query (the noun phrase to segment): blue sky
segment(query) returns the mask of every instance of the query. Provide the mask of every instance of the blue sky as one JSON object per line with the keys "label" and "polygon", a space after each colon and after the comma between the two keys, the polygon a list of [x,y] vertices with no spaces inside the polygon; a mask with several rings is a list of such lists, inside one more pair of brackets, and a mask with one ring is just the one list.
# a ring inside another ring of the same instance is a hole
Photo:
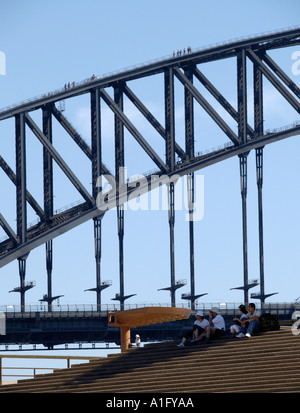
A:
{"label": "blue sky", "polygon": [[[300,6],[298,0],[278,1],[189,1],[187,6],[176,0],[129,1],[113,0],[57,1],[12,0],[0,2],[0,49],[6,55],[6,76],[0,76],[0,108],[63,87],[66,82],[80,81],[94,74],[99,75],[171,54],[175,50],[190,46],[194,49],[202,46],[236,38],[298,25]],[[196,293],[208,293],[203,302],[241,302],[244,293],[229,289],[243,284],[241,200],[238,157],[196,172],[204,178],[204,218],[195,223],[195,255]],[[300,295],[299,274],[300,223],[299,170],[299,136],[265,147],[263,200],[264,210],[265,292],[279,292],[268,301],[293,301]],[[129,208],[125,215],[125,294],[137,294],[125,303],[170,303],[170,292],[156,290],[169,286],[169,231],[167,211],[133,211]],[[83,291],[95,286],[93,223],[89,222],[54,240],[53,295],[63,295],[60,304],[82,304],[95,303],[95,293]],[[119,290],[117,219],[115,211],[109,211],[103,219],[102,258],[102,280],[112,280],[112,286],[102,292],[102,304],[113,304],[112,299]],[[259,278],[258,229],[255,153],[251,151],[248,161],[248,234],[249,278]],[[187,279],[188,284],[176,293],[176,302],[181,303],[181,293],[189,292],[189,274],[188,225],[184,211],[176,211],[175,229],[176,279]],[[27,260],[26,281],[36,281],[36,286],[26,294],[26,304],[37,305],[47,290],[45,250],[44,245],[31,252]],[[288,107],[271,85],[265,82],[265,128],[273,129],[299,120],[299,115]],[[231,60],[204,65],[201,69],[232,104],[236,107],[236,62]],[[59,126],[55,124],[54,144],[86,186],[90,189],[90,166],[88,162]],[[138,80],[130,86],[158,118],[164,122],[162,78]],[[210,149],[229,141],[196,104],[196,150]],[[27,139],[28,157],[28,188],[42,204],[41,179],[41,146],[28,131]],[[87,95],[66,102],[65,115],[89,143],[89,99]],[[8,292],[19,285],[18,264],[14,262],[0,269],[0,305],[19,304],[19,294]],[[150,170],[154,166],[142,153],[128,132],[126,138],[128,176]],[[0,211],[14,228],[15,225],[15,190],[4,174],[0,173],[1,201]],[[55,208],[59,209],[80,199],[79,195],[56,168],[55,173]],[[113,170],[113,117],[103,103],[103,161]],[[0,153],[14,169],[14,123],[10,120],[0,123]],[[164,149],[160,139],[127,102],[127,112],[140,131],[162,154]],[[292,53],[300,47],[271,52],[271,56],[299,86],[300,76],[292,73]],[[179,143],[183,137],[183,89],[176,85],[176,136]],[[249,101],[252,101],[252,69],[249,64]],[[28,222],[34,222],[35,216],[29,209]],[[249,123],[253,123],[253,110],[249,106]],[[37,113],[32,116],[40,123],[42,117]],[[6,234],[0,231],[0,238]]]}

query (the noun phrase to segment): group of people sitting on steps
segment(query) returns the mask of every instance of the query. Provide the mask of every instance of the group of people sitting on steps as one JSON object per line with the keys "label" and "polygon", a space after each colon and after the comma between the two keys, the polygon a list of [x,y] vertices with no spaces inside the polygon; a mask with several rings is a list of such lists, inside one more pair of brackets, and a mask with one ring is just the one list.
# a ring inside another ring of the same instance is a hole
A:
{"label": "group of people sitting on steps", "polygon": [[[213,307],[209,312],[209,320],[206,319],[202,311],[198,311],[196,314],[196,321],[194,322],[193,329],[185,334],[181,342],[177,347],[184,347],[187,345],[191,345],[201,343],[209,343],[211,339],[222,337],[225,333],[225,321],[218,307]],[[230,331],[233,337],[239,338],[246,337],[250,337],[255,333],[259,332],[260,328],[259,317],[260,315],[256,308],[254,303],[249,303],[247,311],[245,305],[240,305],[239,310],[241,314],[240,318],[233,318],[233,325],[230,326]]]}

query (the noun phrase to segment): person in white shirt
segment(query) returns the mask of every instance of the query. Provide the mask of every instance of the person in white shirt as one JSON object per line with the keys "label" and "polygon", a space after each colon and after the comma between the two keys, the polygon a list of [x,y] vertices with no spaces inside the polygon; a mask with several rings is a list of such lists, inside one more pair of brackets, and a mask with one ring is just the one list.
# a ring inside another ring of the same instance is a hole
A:
{"label": "person in white shirt", "polygon": [[208,312],[210,313],[209,322],[209,326],[205,327],[205,330],[197,340],[199,341],[205,338],[205,343],[209,343],[211,338],[217,338],[222,337],[225,333],[225,322],[223,316],[221,316],[219,308],[215,307],[214,307]]}
{"label": "person in white shirt", "polygon": [[179,347],[183,347],[187,344],[187,340],[191,338],[192,338],[191,342],[189,343],[193,344],[197,344],[198,338],[204,331],[205,333],[205,327],[209,326],[209,324],[208,320],[204,318],[204,315],[202,311],[198,311],[196,314],[196,319],[193,326],[193,330],[188,332],[187,333],[182,339],[181,343],[177,346]]}

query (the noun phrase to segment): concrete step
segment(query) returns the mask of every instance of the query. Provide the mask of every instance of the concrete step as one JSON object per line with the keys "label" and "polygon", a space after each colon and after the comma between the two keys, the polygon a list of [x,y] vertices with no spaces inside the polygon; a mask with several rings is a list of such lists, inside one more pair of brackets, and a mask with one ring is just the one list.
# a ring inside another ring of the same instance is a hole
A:
{"label": "concrete step", "polygon": [[[62,370],[55,373],[37,377],[31,385],[38,385],[41,381],[50,383],[56,381],[62,382],[66,379],[71,379],[79,374],[87,379],[94,377],[104,378],[107,380],[114,376],[119,377],[121,373],[125,376],[128,372],[132,371],[132,364],[119,364],[115,367],[110,364],[96,364],[94,361],[93,364],[83,364],[67,370]],[[176,360],[173,359],[167,363],[152,363],[150,366],[147,360],[144,367],[135,363],[134,371],[140,374],[143,374],[151,370],[152,375],[158,374],[163,374],[174,369],[178,372],[185,372],[187,368],[193,368],[195,360],[195,353],[194,357],[188,356],[188,358],[180,358]],[[214,369],[232,369],[238,365],[242,367],[245,363],[244,359],[238,361],[235,354],[231,354],[230,357],[222,356],[211,358],[197,357],[202,369],[207,370],[209,375],[209,368]],[[275,362],[279,367],[283,363],[287,363],[289,358],[294,365],[298,365],[293,356],[289,354],[283,361],[280,354],[276,352],[268,353],[269,361],[273,366]],[[265,360],[265,368],[268,361],[264,351],[255,353],[254,363],[260,369],[261,359]],[[26,386],[28,382],[32,382],[32,380],[23,380],[19,385]]]}
{"label": "concrete step", "polygon": [[[300,336],[294,336],[290,330],[280,330],[275,332],[264,333],[249,339],[235,340],[226,338],[213,342],[208,345],[200,345],[182,348],[177,347],[178,342],[170,342],[150,344],[140,348],[133,348],[122,354],[117,354],[86,363],[73,365],[70,369],[63,369],[50,374],[40,375],[34,379],[21,380],[18,384],[0,387],[0,392],[37,392],[58,392],[69,393],[76,392],[99,393],[122,392],[126,393],[147,392],[183,392],[273,392],[300,391],[300,360],[299,356],[300,344]],[[247,381],[245,384],[245,368]]]}
{"label": "concrete step", "polygon": [[[251,372],[247,373],[247,385],[241,386],[245,376],[244,371],[240,371],[236,374],[229,373],[218,377],[212,375],[208,377],[205,373],[193,374],[190,378],[186,378],[187,375],[179,375],[176,377],[170,375],[160,379],[154,377],[150,379],[138,376],[137,378],[129,380],[124,379],[124,381],[107,382],[103,383],[103,380],[97,380],[93,382],[86,383],[70,386],[61,386],[58,392],[73,391],[90,392],[94,391],[107,393],[112,392],[147,392],[151,391],[155,392],[166,391],[180,391],[184,389],[192,391],[201,389],[202,392],[211,391],[222,391],[235,389],[248,391],[252,382],[256,383],[257,376],[257,372]],[[264,385],[277,384],[286,382],[286,371],[273,370],[260,375],[260,386]],[[294,379],[299,383],[300,375],[299,368],[289,372],[289,383]],[[274,375],[273,384],[270,380],[270,374]]]}

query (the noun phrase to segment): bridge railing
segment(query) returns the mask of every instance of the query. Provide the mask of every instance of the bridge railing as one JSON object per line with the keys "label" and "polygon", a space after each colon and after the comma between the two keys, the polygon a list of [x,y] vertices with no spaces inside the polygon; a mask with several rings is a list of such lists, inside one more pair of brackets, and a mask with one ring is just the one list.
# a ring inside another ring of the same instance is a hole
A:
{"label": "bridge railing", "polygon": [[[48,356],[34,355],[4,355],[0,354],[0,386],[4,383],[4,377],[8,381],[29,378],[35,378],[39,374],[47,372],[53,372],[58,369],[71,368],[71,360],[76,361],[80,360],[84,362],[88,362],[93,359],[97,359],[99,357],[85,356],[54,356],[46,355]],[[34,366],[27,367],[13,366],[5,366],[3,361],[8,359],[21,360],[43,360],[62,361],[66,362],[66,366],[61,365],[61,362],[59,367],[42,367],[40,364],[38,367]]]}
{"label": "bridge railing", "polygon": [[[120,310],[120,304],[103,304],[101,307],[101,311],[99,312],[96,304],[65,304],[59,305],[52,302],[52,311],[49,313],[47,304],[35,305],[26,305],[22,311],[20,305],[10,305],[0,306],[0,311],[7,315],[7,318],[14,317],[24,318],[31,317],[61,317],[104,316],[110,311],[116,311]],[[238,308],[241,302],[236,303],[232,302],[217,302],[205,303],[196,301],[196,311],[201,310],[206,314],[213,307],[218,307],[223,315],[232,315],[239,314],[239,310]],[[256,305],[257,309],[263,312],[271,312],[278,315],[289,314],[297,308],[300,308],[300,303],[296,302],[274,303],[263,303],[258,302]],[[124,304],[124,310],[145,307],[170,307],[171,303],[137,303],[135,304]],[[176,303],[176,307],[183,308],[191,308],[190,302]]]}

